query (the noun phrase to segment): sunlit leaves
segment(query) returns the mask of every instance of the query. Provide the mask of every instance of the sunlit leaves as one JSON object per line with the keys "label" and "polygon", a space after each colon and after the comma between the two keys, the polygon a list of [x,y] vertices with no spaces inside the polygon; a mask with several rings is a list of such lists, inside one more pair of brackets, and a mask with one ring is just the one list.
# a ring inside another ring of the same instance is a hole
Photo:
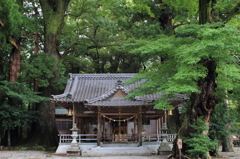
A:
{"label": "sunlit leaves", "polygon": [[0,10],[1,14],[0,15],[0,19],[2,23],[2,24],[0,27],[0,39],[4,36],[13,36],[20,35],[20,27],[22,23],[22,16],[20,12],[19,11],[19,7],[16,1],[9,0],[5,0],[0,2]]}
{"label": "sunlit leaves", "polygon": [[[201,89],[198,85],[198,80],[206,78],[208,71],[205,65],[206,61],[216,61],[217,65],[217,70],[218,75],[216,80],[218,91],[229,90],[233,90],[236,82],[240,82],[240,68],[238,64],[239,60],[238,56],[240,52],[239,45],[240,42],[239,33],[236,27],[225,25],[218,23],[219,24],[193,25],[189,25],[181,27],[176,30],[176,37],[169,37],[157,36],[148,40],[141,40],[135,44],[136,48],[132,45],[131,45],[134,53],[145,54],[155,56],[165,57],[164,61],[160,61],[157,66],[157,61],[152,63],[154,67],[149,70],[144,77],[144,74],[137,77],[148,79],[145,84],[141,85],[142,89],[138,89],[137,91],[141,91],[148,94],[148,85],[153,88],[151,93],[156,93],[163,92],[166,94],[180,93],[189,95],[194,92],[199,93]],[[155,82],[158,84],[151,85]],[[158,101],[163,103],[164,106],[164,101]],[[133,93],[136,95],[139,93]]]}
{"label": "sunlit leaves", "polygon": [[159,4],[159,5],[163,5],[166,4],[171,6],[176,10],[187,10],[189,15],[195,15],[197,11],[198,5],[198,1],[196,0],[190,0],[192,1],[186,0],[165,0],[161,1],[164,2]]}

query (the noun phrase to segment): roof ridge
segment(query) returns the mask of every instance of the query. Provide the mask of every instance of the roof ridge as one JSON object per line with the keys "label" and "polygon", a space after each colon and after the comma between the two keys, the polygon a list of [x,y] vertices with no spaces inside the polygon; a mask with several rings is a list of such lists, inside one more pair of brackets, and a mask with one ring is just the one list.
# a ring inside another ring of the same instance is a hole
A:
{"label": "roof ridge", "polygon": [[136,73],[117,73],[113,74],[71,74],[72,76],[80,78],[129,78],[134,76],[138,74]]}

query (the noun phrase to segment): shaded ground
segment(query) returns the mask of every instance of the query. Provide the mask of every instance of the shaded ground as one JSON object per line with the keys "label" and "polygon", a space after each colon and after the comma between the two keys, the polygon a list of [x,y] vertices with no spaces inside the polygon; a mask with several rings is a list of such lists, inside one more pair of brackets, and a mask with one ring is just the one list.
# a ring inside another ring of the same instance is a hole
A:
{"label": "shaded ground", "polygon": [[[11,151],[2,150],[4,151],[0,151],[0,159],[165,159],[168,157],[166,156],[159,156],[155,155],[151,156],[113,156],[95,157],[79,157],[71,156],[73,157],[68,157],[64,155],[57,155],[53,153],[49,152],[41,151],[15,151],[9,150]],[[234,148],[235,152],[221,152],[222,158],[215,158],[213,159],[223,159],[223,158],[230,159],[240,159],[240,147],[236,147]]]}

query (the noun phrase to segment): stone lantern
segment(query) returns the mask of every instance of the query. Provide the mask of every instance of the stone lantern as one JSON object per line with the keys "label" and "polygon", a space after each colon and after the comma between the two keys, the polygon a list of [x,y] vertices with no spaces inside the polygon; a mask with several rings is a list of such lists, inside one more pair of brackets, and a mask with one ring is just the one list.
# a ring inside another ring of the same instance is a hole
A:
{"label": "stone lantern", "polygon": [[69,148],[67,150],[67,155],[69,155],[80,156],[81,154],[81,150],[79,146],[79,144],[76,139],[77,139],[78,135],[78,131],[80,130],[76,127],[76,125],[75,123],[72,129],[69,129],[72,131],[72,135],[71,136],[73,139],[71,143]]}
{"label": "stone lantern", "polygon": [[167,142],[168,133],[168,129],[166,123],[167,122],[166,119],[166,110],[165,112],[165,123],[164,123],[162,128],[160,128],[161,134],[161,135],[163,139],[159,147],[158,151],[158,155],[166,155],[171,154],[172,149],[171,148],[169,145],[168,140]]}

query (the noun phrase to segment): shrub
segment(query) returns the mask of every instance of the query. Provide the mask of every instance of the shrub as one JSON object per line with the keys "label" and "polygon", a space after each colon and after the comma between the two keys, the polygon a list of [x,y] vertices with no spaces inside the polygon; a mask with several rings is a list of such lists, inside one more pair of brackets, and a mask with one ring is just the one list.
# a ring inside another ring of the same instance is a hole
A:
{"label": "shrub", "polygon": [[45,151],[45,148],[42,146],[35,146],[31,148],[34,150],[41,151]]}
{"label": "shrub", "polygon": [[217,142],[210,139],[207,134],[204,134],[204,131],[209,130],[206,128],[205,121],[202,120],[202,118],[198,118],[195,125],[191,125],[191,127],[195,129],[195,131],[194,133],[190,133],[191,137],[192,138],[186,138],[182,141],[190,148],[187,151],[190,155],[196,158],[197,158],[200,156],[203,158],[207,156],[207,152],[208,152],[215,149],[215,147],[217,144]]}
{"label": "shrub", "polygon": [[20,147],[19,150],[21,151],[25,151],[29,149],[26,147]]}

